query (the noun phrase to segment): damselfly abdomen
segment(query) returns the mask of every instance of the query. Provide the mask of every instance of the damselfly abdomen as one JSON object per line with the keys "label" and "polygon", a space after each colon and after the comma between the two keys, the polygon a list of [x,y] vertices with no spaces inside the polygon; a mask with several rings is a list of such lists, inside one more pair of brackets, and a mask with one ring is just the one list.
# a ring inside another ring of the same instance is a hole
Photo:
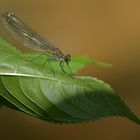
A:
{"label": "damselfly abdomen", "polygon": [[72,74],[72,72],[69,66],[69,61],[70,63],[71,58],[70,54],[68,54],[64,55],[60,49],[55,47],[53,46],[55,45],[50,44],[49,41],[48,41],[39,35],[37,34],[26,25],[17,17],[12,13],[11,12],[7,12],[3,14],[2,14],[1,18],[3,23],[8,31],[12,34],[11,35],[27,47],[31,48],[35,50],[41,51],[44,54],[51,56],[47,61],[59,61],[60,63],[61,68],[64,73],[68,73],[64,70],[64,63],[66,63],[70,71],[70,74]]}

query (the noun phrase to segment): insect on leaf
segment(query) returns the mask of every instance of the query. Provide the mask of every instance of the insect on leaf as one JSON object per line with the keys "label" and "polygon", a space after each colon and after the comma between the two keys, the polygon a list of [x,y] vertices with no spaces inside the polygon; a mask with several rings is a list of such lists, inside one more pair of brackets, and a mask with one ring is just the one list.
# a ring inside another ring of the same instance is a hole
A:
{"label": "insect on leaf", "polygon": [[92,77],[78,76],[69,76],[65,75],[62,71],[56,71],[55,78],[50,69],[47,69],[47,67],[43,68],[41,64],[30,61],[21,53],[17,51],[10,45],[1,39],[0,40],[0,103],[13,109],[17,110],[46,121],[57,123],[78,123],[87,121],[91,120],[94,121],[94,120],[109,116],[119,116],[126,117],[131,120],[140,125],[140,120],[129,108],[114,90],[106,83],[102,81]]}

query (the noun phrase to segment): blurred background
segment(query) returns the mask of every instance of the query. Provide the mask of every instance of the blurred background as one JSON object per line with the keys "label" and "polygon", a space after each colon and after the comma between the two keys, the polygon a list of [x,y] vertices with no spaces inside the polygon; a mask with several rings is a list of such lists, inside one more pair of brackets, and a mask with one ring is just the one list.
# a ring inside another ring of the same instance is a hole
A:
{"label": "blurred background", "polygon": [[[32,0],[24,1],[18,1],[0,0],[0,14],[7,11],[10,11],[14,13],[28,25],[42,36],[47,38],[63,51],[72,55],[87,55],[98,60],[113,64],[113,68],[100,68],[95,66],[89,65],[78,73],[78,75],[87,75],[94,76],[105,81],[110,84],[125,101],[132,110],[140,117],[140,72],[140,7],[140,1],[134,0],[84,0],[44,0],[36,1]],[[36,119],[23,113],[18,112],[5,107],[0,109],[0,140],[23,140],[27,139],[34,140],[55,140],[59,139],[64,140],[80,139],[81,140],[113,140],[140,140],[140,126],[139,126],[125,118],[108,117],[94,122],[90,122],[76,125],[56,125]],[[12,38],[6,31],[0,21],[0,36],[2,37],[22,51],[27,51],[24,47]]]}

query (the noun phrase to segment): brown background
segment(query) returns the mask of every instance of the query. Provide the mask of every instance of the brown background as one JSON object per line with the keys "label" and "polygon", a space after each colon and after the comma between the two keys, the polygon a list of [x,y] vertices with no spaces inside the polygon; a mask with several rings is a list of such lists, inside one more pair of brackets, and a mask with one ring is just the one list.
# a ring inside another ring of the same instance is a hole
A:
{"label": "brown background", "polygon": [[[0,14],[6,11],[12,11],[37,32],[39,32],[42,36],[50,38],[53,43],[55,44],[65,52],[68,52],[73,55],[88,55],[91,57],[113,64],[113,68],[107,69],[98,68],[94,66],[87,66],[84,70],[80,70],[79,74],[94,76],[109,83],[127,103],[136,114],[140,116],[140,95],[139,91],[140,81],[140,27],[140,1],[136,0],[41,0],[37,1],[33,0],[23,1],[16,1],[0,0]],[[112,118],[110,117],[93,122],[76,125],[56,125],[45,122],[16,111],[3,107],[0,111],[0,140],[23,140],[27,139],[34,140],[55,140],[59,139],[64,140],[70,140],[74,139],[87,140],[140,140],[140,126],[139,126],[125,118]],[[0,36],[1,36],[23,51],[24,51],[24,47],[17,43],[5,30],[0,22]]]}

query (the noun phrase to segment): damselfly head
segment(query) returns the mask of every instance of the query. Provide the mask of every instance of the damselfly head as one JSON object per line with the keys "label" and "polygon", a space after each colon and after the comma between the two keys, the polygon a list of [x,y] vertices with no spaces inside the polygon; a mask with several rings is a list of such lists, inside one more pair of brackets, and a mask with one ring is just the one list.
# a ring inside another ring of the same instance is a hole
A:
{"label": "damselfly head", "polygon": [[66,54],[65,56],[65,60],[68,64],[70,62],[71,58],[70,54]]}

